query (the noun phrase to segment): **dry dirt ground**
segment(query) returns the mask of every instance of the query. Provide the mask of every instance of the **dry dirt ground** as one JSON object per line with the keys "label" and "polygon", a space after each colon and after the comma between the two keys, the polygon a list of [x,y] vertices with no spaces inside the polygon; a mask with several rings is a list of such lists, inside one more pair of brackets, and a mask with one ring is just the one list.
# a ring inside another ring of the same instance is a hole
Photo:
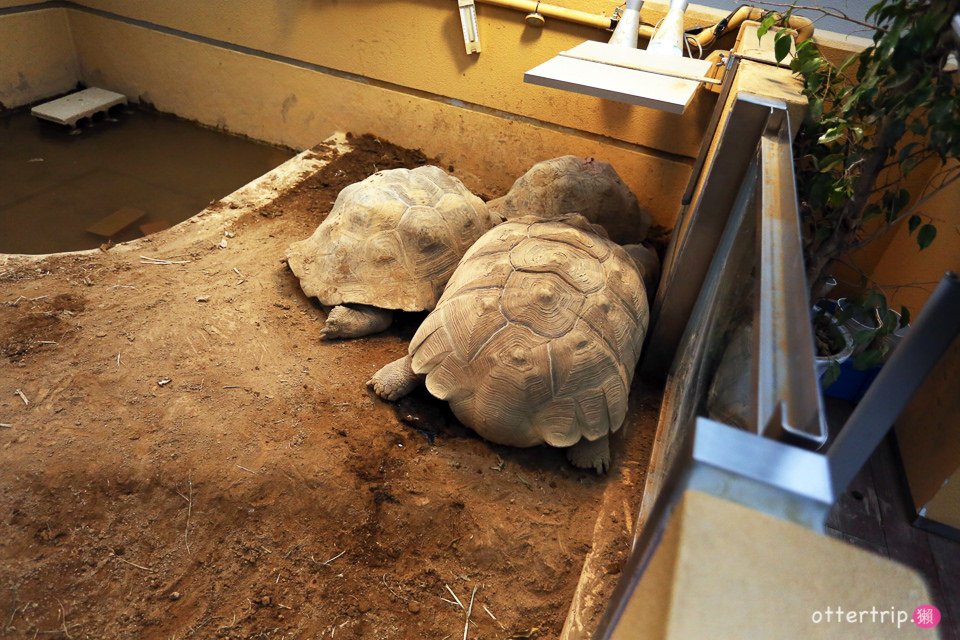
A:
{"label": "dry dirt ground", "polygon": [[[519,451],[489,444],[456,423],[443,404],[422,396],[397,408],[376,399],[363,384],[379,367],[401,355],[420,318],[411,314],[382,336],[325,344],[316,338],[325,313],[304,296],[281,258],[289,242],[308,236],[328,212],[339,189],[379,169],[424,163],[423,156],[364,136],[350,153],[322,146],[296,160],[295,175],[271,175],[168,231],[109,250],[42,258],[0,257],[0,636],[12,638],[462,638],[466,615],[450,591],[466,606],[474,593],[469,638],[557,638],[587,557],[592,568],[578,599],[594,603],[585,616],[588,627],[615,581],[628,546],[658,411],[658,393],[635,385],[626,435],[617,441],[613,471],[605,478],[570,468],[561,452],[545,447]],[[170,260],[170,264],[149,263],[139,256]]]}

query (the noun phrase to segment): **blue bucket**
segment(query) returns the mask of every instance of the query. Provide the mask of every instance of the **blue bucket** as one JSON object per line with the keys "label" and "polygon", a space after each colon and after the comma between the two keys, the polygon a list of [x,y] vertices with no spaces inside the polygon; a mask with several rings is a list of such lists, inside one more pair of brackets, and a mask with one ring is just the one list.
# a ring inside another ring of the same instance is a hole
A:
{"label": "blue bucket", "polygon": [[853,367],[853,358],[839,364],[841,373],[836,381],[822,392],[826,396],[843,399],[855,404],[859,402],[880,371],[881,366],[877,366],[864,370],[859,370]]}

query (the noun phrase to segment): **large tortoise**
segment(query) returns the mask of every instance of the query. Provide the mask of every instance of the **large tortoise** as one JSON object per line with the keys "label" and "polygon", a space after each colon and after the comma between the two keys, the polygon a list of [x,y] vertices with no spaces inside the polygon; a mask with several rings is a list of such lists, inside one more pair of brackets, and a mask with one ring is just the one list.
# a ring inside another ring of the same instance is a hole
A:
{"label": "large tortoise", "polygon": [[433,309],[448,279],[465,251],[485,232],[501,220],[490,214],[485,204],[457,179],[436,166],[423,166],[412,170],[402,169],[384,170],[345,188],[339,194],[332,210],[310,238],[291,244],[287,251],[287,261],[306,295],[316,297],[322,305],[333,307],[320,334],[323,339],[357,337],[385,330],[392,322],[392,310],[421,311]]}
{"label": "large tortoise", "polygon": [[605,471],[610,463],[608,435],[618,430],[626,418],[630,384],[648,324],[648,304],[640,273],[625,249],[602,236],[580,215],[557,221],[546,221],[530,216],[503,223],[480,238],[464,256],[437,305],[416,332],[407,356],[383,367],[368,383],[381,398],[392,401],[412,391],[423,380],[432,396],[448,401],[457,418],[489,441],[523,448],[545,443],[557,447],[568,447],[568,457],[575,466]]}
{"label": "large tortoise", "polygon": [[611,239],[620,244],[637,243],[645,239],[651,223],[650,215],[641,208],[635,196],[622,180],[610,164],[593,159],[569,155],[537,163],[517,180],[506,195],[487,203],[491,211],[507,221],[530,214],[551,220],[578,212],[592,223],[602,225]]}

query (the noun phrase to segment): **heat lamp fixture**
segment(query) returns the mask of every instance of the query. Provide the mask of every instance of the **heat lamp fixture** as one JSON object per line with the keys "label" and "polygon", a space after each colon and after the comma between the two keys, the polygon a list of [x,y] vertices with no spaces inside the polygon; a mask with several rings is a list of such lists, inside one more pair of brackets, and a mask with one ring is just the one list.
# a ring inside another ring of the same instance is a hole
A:
{"label": "heat lamp fixture", "polygon": [[525,73],[524,82],[575,92],[679,114],[684,111],[703,82],[712,64],[707,61],[683,56],[684,40],[683,16],[688,4],[688,0],[672,0],[667,14],[660,22],[646,50],[637,48],[642,0],[629,0],[608,43],[588,41],[560,54]]}

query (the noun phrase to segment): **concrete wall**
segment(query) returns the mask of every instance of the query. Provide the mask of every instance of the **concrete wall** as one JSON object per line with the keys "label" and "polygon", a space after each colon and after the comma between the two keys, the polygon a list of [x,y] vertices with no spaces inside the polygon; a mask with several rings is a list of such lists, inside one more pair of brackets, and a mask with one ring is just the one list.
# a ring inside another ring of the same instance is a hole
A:
{"label": "concrete wall", "polygon": [[[66,10],[61,7],[20,13],[0,14],[0,109],[18,107],[54,95],[66,92],[74,88],[79,79],[77,63]],[[10,8],[23,3],[4,0],[0,5],[0,9]]]}
{"label": "concrete wall", "polygon": [[[853,638],[899,640],[909,638],[936,640],[937,630],[917,628],[908,618],[920,603],[930,603],[930,594],[922,578],[914,569],[791,522],[746,507],[723,498],[687,489],[669,516],[661,539],[622,613],[618,629],[611,636],[616,640],[668,640],[713,639],[845,640]],[[835,613],[838,606],[846,612],[867,612],[840,621]],[[887,610],[887,621],[871,613]],[[891,611],[897,611],[901,623],[896,624]],[[830,606],[831,618],[824,614]]]}
{"label": "concrete wall", "polygon": [[955,182],[936,194],[919,209],[921,213],[930,217],[938,231],[936,239],[927,249],[921,251],[916,242],[916,235],[909,235],[907,223],[902,224],[890,234],[889,240],[872,269],[871,278],[885,288],[892,305],[906,305],[915,316],[939,280],[947,270],[960,273],[960,182]]}
{"label": "concrete wall", "polygon": [[960,530],[960,421],[956,420],[960,412],[960,395],[956,392],[960,381],[960,338],[956,338],[935,368],[928,376],[896,424],[897,440],[914,506],[924,517]]}
{"label": "concrete wall", "polygon": [[[464,51],[458,15],[452,0],[301,0],[237,0],[226,2],[87,0],[55,4],[63,8],[2,15],[2,7],[26,4],[16,0],[0,0],[0,32],[25,30],[13,21],[39,21],[46,13],[68,21],[76,47],[75,80],[121,92],[187,118],[255,138],[299,148],[309,147],[337,130],[374,133],[406,146],[417,147],[454,165],[471,188],[490,195],[506,190],[517,176],[538,160],[569,153],[592,156],[612,162],[659,224],[671,227],[716,96],[704,91],[682,117],[521,83],[523,71],[586,39],[607,39],[607,32],[550,19],[543,30],[526,27],[520,12],[478,4],[483,54],[469,57]],[[556,0],[559,5],[610,15],[620,3],[616,0]],[[687,24],[712,24],[727,12],[690,7]],[[35,51],[12,67],[38,66],[37,76],[54,78],[54,69],[75,67],[51,63],[36,65]],[[42,43],[67,47],[71,40],[63,33],[31,38],[34,51]],[[645,22],[656,23],[665,7],[648,2],[642,11]],[[68,88],[61,79],[51,94]]]}
{"label": "concrete wall", "polygon": [[[487,194],[503,191],[535,161],[568,153],[594,156],[612,162],[660,224],[671,225],[713,103],[713,94],[704,94],[682,117],[523,84],[523,71],[588,38],[606,38],[605,32],[551,20],[544,31],[526,28],[519,12],[479,5],[483,54],[469,57],[464,51],[457,11],[448,0],[373,2],[245,0],[229,3],[185,3],[175,0],[133,3],[110,0],[86,0],[69,14],[84,81],[149,101],[162,110],[253,137],[300,148],[314,144],[338,129],[376,133],[405,146],[418,147],[455,165],[471,187]],[[611,13],[617,2],[566,2],[567,5]]]}

